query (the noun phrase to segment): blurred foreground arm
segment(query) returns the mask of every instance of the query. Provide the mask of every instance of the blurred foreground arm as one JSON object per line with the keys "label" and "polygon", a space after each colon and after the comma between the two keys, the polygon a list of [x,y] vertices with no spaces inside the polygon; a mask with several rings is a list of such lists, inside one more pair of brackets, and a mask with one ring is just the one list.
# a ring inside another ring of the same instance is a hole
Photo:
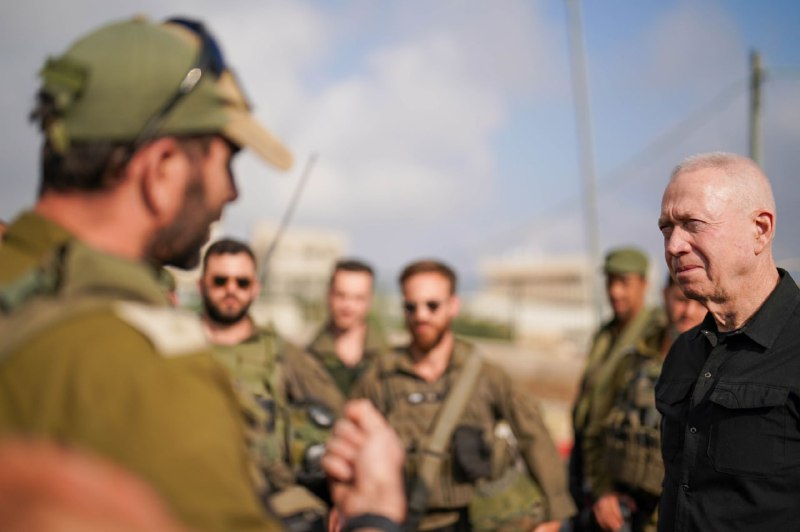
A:
{"label": "blurred foreground arm", "polygon": [[132,474],[101,458],[40,441],[7,440],[0,443],[0,531],[57,532],[131,532],[145,530],[156,532],[186,532],[151,488]]}
{"label": "blurred foreground arm", "polygon": [[385,517],[399,525],[405,519],[406,507],[403,477],[404,449],[398,437],[382,416],[368,400],[353,400],[345,406],[344,417],[337,422],[327,446],[327,452],[322,461],[323,467],[330,479],[332,498],[336,508],[344,522],[367,514]]}

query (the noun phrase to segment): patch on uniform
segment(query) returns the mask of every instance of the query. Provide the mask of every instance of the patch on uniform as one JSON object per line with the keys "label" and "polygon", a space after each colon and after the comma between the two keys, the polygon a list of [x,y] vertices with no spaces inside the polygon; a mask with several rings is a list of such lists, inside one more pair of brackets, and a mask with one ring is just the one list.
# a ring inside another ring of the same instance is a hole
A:
{"label": "patch on uniform", "polygon": [[116,302],[113,306],[116,315],[141,332],[152,342],[159,353],[167,357],[179,356],[194,353],[209,347],[199,318],[194,314],[187,311],[182,311],[167,307],[156,307],[139,303],[125,302]]}

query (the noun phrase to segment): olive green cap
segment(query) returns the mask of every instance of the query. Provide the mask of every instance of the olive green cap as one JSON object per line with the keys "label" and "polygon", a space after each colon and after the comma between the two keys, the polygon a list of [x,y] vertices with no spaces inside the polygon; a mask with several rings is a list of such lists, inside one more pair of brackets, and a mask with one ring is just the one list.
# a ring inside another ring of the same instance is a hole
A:
{"label": "olive green cap", "polygon": [[636,273],[646,277],[648,268],[648,256],[641,250],[634,247],[625,247],[611,250],[606,256],[603,268],[604,273],[608,274],[625,275],[623,274]]}
{"label": "olive green cap", "polygon": [[[47,136],[53,144],[65,148],[73,141],[107,140],[124,142],[136,140],[150,120],[173,98],[200,56],[202,39],[189,28],[175,23],[154,23],[143,17],[136,18],[103,26],[76,41],[62,56],[48,59],[41,71],[42,91],[52,97],[58,118],[47,126]],[[282,169],[291,166],[292,156],[276,137],[255,120],[243,92],[231,71],[226,68],[218,77],[210,72],[203,72],[199,82],[171,109],[156,131],[157,135],[221,134],[239,147],[252,149],[264,160]]]}

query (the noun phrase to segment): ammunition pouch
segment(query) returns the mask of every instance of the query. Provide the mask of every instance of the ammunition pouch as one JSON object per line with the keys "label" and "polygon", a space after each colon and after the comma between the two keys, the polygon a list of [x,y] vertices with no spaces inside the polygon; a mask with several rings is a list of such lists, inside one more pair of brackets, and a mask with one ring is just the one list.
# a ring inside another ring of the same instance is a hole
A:
{"label": "ammunition pouch", "polygon": [[495,451],[492,461],[493,476],[489,479],[481,479],[476,482],[475,493],[468,506],[469,519],[474,532],[488,532],[492,531],[511,532],[522,530],[531,530],[544,521],[547,513],[544,495],[519,454],[516,440],[507,423],[501,421],[495,428],[495,441],[492,447]]}
{"label": "ammunition pouch", "polygon": [[641,424],[638,415],[627,415],[623,412],[612,412],[604,430],[605,458],[611,476],[615,481],[635,490],[639,490],[657,496],[661,493],[664,474],[664,467],[660,447],[660,434],[658,428]]}
{"label": "ammunition pouch", "polygon": [[321,465],[321,459],[325,451],[325,444],[330,434],[335,418],[332,412],[324,406],[316,403],[300,403],[288,405],[290,423],[289,446],[290,450],[289,457],[292,469],[295,473],[300,483],[310,487],[325,484],[325,475]]}
{"label": "ammunition pouch", "polygon": [[326,517],[328,511],[327,507],[323,502],[301,486],[293,486],[269,496],[269,505],[282,522],[286,531],[291,532],[325,532],[327,528]]}
{"label": "ammunition pouch", "polygon": [[468,480],[474,482],[480,479],[489,477],[491,473],[491,465],[492,451],[483,437],[483,432],[479,427],[465,426],[458,426],[453,433],[453,450],[455,465],[461,475]]}
{"label": "ammunition pouch", "polygon": [[475,494],[468,507],[469,517],[473,531],[478,532],[532,530],[545,519],[546,511],[543,494],[538,485],[528,472],[523,463],[508,468],[500,478],[493,480],[481,480],[477,482]]}

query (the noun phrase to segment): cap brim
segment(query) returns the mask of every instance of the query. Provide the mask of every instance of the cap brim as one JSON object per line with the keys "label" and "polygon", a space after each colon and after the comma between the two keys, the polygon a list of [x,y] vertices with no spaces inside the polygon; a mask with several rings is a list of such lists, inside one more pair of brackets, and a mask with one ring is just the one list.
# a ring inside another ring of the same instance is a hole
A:
{"label": "cap brim", "polygon": [[285,171],[292,166],[293,158],[288,149],[282,145],[278,139],[257,122],[249,112],[239,109],[229,109],[230,120],[223,128],[223,133],[236,144],[254,151],[267,162]]}

